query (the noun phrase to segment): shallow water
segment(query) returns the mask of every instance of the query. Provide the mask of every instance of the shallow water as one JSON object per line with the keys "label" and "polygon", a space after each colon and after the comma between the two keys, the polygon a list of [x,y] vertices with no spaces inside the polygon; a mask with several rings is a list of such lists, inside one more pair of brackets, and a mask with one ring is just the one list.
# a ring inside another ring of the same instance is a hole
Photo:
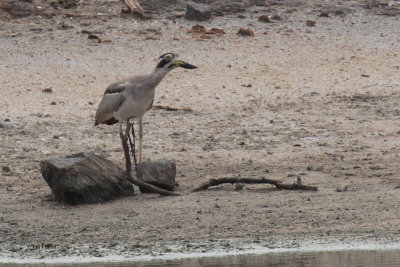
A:
{"label": "shallow water", "polygon": [[[293,252],[273,253],[254,255],[238,255],[219,257],[203,257],[179,259],[167,260],[155,260],[140,262],[127,261],[123,262],[106,262],[66,264],[24,264],[18,266],[42,266],[46,267],[55,266],[126,266],[149,267],[155,267],[164,266],[168,267],[179,266],[218,266],[222,267],[229,266],[242,266],[247,267],[267,266],[271,267],[284,266],[310,266],[345,267],[349,266],[356,267],[361,267],[400,266],[400,250],[354,250],[307,252]],[[12,264],[0,264],[1,267],[15,266]]]}

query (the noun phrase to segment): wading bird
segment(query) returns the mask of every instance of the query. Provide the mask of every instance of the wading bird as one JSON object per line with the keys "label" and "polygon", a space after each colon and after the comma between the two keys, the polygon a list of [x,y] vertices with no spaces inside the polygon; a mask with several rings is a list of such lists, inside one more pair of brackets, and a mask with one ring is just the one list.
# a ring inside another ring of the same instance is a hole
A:
{"label": "wading bird", "polygon": [[[95,118],[95,125],[102,124],[112,125],[119,122],[119,128],[121,140],[125,152],[125,143],[127,145],[127,138],[129,139],[136,166],[135,141],[135,137],[133,125],[129,119],[137,119],[139,123],[139,162],[141,162],[143,129],[142,123],[142,119],[144,115],[152,106],[155,94],[155,88],[165,76],[169,72],[174,69],[180,67],[188,69],[194,69],[198,67],[179,60],[177,54],[167,53],[160,56],[157,62],[157,65],[153,72],[147,75],[135,76],[111,84],[105,91],[96,113]],[[132,125],[133,143],[130,138],[129,132]],[[126,123],[126,130],[124,135],[122,128],[122,123]],[[129,152],[124,154],[129,157]]]}

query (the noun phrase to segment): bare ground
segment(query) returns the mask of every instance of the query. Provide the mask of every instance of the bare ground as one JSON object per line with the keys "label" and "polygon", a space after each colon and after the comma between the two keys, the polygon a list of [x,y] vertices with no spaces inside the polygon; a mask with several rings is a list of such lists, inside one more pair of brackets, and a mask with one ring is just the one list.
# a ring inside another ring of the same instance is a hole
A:
{"label": "bare ground", "polygon": [[[270,247],[281,246],[295,246],[304,239],[319,242],[358,240],[363,241],[398,242],[400,238],[399,122],[400,80],[400,16],[382,16],[361,6],[340,5],[332,7],[346,12],[331,12],[328,17],[319,17],[321,7],[316,4],[306,4],[295,8],[278,5],[269,10],[261,6],[248,8],[242,19],[231,13],[202,24],[207,28],[215,27],[224,29],[226,34],[205,39],[186,33],[194,23],[179,17],[173,20],[160,16],[145,21],[132,18],[61,17],[43,18],[36,16],[25,18],[3,20],[0,25],[0,70],[1,75],[0,124],[0,159],[3,169],[0,180],[0,254],[18,257],[30,256],[91,255],[100,256],[110,253],[133,255],[195,250],[204,251],[214,248],[230,249],[244,243],[255,243]],[[178,52],[182,59],[198,66],[194,71],[176,70],[163,80],[156,92],[156,104],[192,109],[194,112],[150,110],[145,118],[144,157],[150,159],[166,158],[176,159],[180,197],[165,197],[141,194],[97,205],[67,206],[52,201],[49,188],[40,174],[39,161],[51,157],[90,150],[123,166],[123,155],[116,127],[93,127],[94,113],[106,86],[116,80],[134,74],[151,72],[158,56],[167,51]],[[299,176],[305,184],[319,186],[319,192],[278,191],[269,186],[245,185],[243,191],[236,191],[230,184],[199,193],[184,194],[192,188],[210,178],[240,176],[244,177],[265,177],[291,183]],[[256,21],[259,14],[276,14],[283,18],[270,24]],[[239,27],[250,27],[255,33],[254,38],[235,35]],[[94,31],[104,42],[89,39],[81,30]],[[308,18],[316,21],[316,27],[306,27]],[[52,88],[52,93],[43,92],[43,88]]]}

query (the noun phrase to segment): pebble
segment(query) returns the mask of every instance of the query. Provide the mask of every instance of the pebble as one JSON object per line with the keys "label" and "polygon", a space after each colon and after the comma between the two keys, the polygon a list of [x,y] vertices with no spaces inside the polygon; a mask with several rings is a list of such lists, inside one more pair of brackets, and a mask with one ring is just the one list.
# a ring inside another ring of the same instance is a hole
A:
{"label": "pebble", "polygon": [[269,16],[265,15],[262,15],[258,17],[258,21],[268,23],[272,23],[271,18],[270,20]]}
{"label": "pebble", "polygon": [[239,29],[237,33],[238,35],[245,36],[254,36],[254,32],[250,29],[243,28],[239,28]]}
{"label": "pebble", "polygon": [[274,20],[282,20],[282,17],[279,15],[276,14],[272,16],[271,19]]}
{"label": "pebble", "polygon": [[326,12],[321,12],[319,15],[319,17],[329,17],[329,14]]}
{"label": "pebble", "polygon": [[10,170],[9,166],[2,166],[2,171],[3,173],[7,173],[11,172],[11,168]]}
{"label": "pebble", "polygon": [[316,21],[311,20],[307,20],[306,23],[307,26],[312,27],[316,25]]}

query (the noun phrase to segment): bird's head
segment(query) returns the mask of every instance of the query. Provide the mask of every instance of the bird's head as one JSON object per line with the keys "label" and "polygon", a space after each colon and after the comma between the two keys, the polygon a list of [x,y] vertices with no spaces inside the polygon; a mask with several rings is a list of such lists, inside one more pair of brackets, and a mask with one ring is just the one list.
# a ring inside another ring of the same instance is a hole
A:
{"label": "bird's head", "polygon": [[157,62],[157,66],[156,69],[158,70],[160,69],[169,70],[167,71],[180,67],[188,69],[194,69],[198,67],[180,60],[179,59],[177,54],[171,53],[167,53],[160,56]]}

